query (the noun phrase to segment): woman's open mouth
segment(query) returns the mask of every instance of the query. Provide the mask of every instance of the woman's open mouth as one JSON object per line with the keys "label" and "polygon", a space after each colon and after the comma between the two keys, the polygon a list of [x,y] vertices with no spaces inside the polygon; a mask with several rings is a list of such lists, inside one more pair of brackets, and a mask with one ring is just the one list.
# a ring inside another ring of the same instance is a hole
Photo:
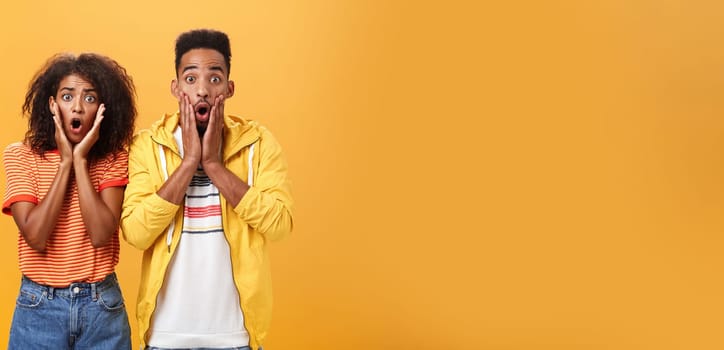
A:
{"label": "woman's open mouth", "polygon": [[82,124],[80,119],[78,118],[73,118],[71,121],[71,130],[76,131],[78,131],[80,128]]}

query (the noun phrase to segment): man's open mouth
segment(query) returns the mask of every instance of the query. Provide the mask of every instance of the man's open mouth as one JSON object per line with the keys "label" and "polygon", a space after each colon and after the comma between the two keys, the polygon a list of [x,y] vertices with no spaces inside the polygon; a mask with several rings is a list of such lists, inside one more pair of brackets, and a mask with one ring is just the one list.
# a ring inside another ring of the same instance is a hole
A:
{"label": "man's open mouth", "polygon": [[202,102],[197,105],[195,109],[196,112],[198,117],[206,117],[210,111],[210,107],[204,102]]}

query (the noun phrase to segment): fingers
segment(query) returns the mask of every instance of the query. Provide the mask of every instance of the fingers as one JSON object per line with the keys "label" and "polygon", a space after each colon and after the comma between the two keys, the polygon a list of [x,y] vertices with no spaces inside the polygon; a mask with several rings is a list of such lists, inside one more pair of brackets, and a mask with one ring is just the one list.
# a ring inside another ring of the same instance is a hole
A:
{"label": "fingers", "polygon": [[55,127],[55,134],[56,146],[60,148],[62,144],[65,144],[67,139],[62,125],[58,114],[53,114],[52,118],[53,118],[54,123]]}
{"label": "fingers", "polygon": [[96,118],[94,124],[100,124],[100,123],[104,117],[104,113],[106,109],[105,106],[105,104],[101,103],[98,109],[96,114]]}
{"label": "fingers", "polygon": [[195,130],[196,128],[195,113],[193,109],[193,105],[191,104],[190,99],[186,94],[182,92],[181,95],[180,109],[181,117],[184,130]]}
{"label": "fingers", "polygon": [[61,121],[61,119],[57,104],[52,103],[54,104],[51,104],[51,109],[53,114],[52,117],[55,125],[56,131],[56,137],[61,137],[61,141],[65,139],[65,134]]}
{"label": "fingers", "polygon": [[61,132],[63,131],[62,126],[60,122],[59,117],[57,113],[54,113],[52,116],[56,129],[56,133]]}
{"label": "fingers", "polygon": [[220,95],[214,99],[210,112],[209,124],[203,137],[202,156],[202,162],[206,163],[209,162],[216,162],[220,161],[220,155],[218,150],[220,149],[223,128],[224,124],[223,119],[223,112],[224,96]]}
{"label": "fingers", "polygon": [[209,118],[208,129],[214,130],[214,129],[216,125],[216,119],[218,109],[218,105],[219,97],[217,96],[214,100],[214,102],[209,113]]}
{"label": "fingers", "polygon": [[223,128],[224,104],[225,98],[223,95],[219,95],[214,99],[214,103],[212,107],[210,112],[209,129],[215,130]]}
{"label": "fingers", "polygon": [[66,134],[61,121],[61,117],[59,111],[58,106],[54,101],[50,103],[50,107],[55,128],[55,138],[56,146],[59,151],[61,156],[61,160],[72,160],[72,146],[67,138]]}
{"label": "fingers", "polygon": [[62,129],[62,127],[60,123],[59,110],[58,112],[57,104],[53,103],[52,102],[50,107],[52,113],[52,117],[54,121],[56,128],[56,133],[60,127],[61,131]]}
{"label": "fingers", "polygon": [[223,119],[224,115],[224,111],[226,96],[223,95],[223,94],[218,97],[219,99],[219,104],[218,113],[220,117],[220,119]]}
{"label": "fingers", "polygon": [[180,121],[183,128],[187,128],[187,120],[188,118],[187,113],[187,109],[188,105],[186,96],[182,91],[179,95],[179,105]]}
{"label": "fingers", "polygon": [[185,95],[187,112],[187,117],[189,121],[189,125],[192,129],[196,130],[196,121],[194,108],[192,104],[188,95]]}
{"label": "fingers", "polygon": [[182,124],[185,123],[185,102],[184,94],[180,93],[178,97],[178,107],[180,116],[180,120]]}
{"label": "fingers", "polygon": [[96,119],[95,117],[94,123],[89,133],[90,134],[97,131],[99,128],[101,123],[104,118],[105,106],[104,104],[101,104],[98,109],[96,115]]}
{"label": "fingers", "polygon": [[201,158],[201,145],[196,127],[195,112],[189,97],[185,93],[181,92],[179,97],[180,99],[180,119],[182,131],[184,159],[185,161],[188,159],[195,162],[199,162]]}

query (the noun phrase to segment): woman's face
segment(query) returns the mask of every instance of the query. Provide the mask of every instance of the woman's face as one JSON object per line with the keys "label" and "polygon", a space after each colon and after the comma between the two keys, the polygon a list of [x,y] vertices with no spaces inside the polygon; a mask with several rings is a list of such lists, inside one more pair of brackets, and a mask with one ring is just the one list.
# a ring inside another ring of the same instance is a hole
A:
{"label": "woman's face", "polygon": [[71,74],[62,79],[54,96],[50,98],[51,113],[54,109],[54,105],[57,105],[57,110],[60,114],[60,120],[63,126],[65,134],[69,141],[73,144],[79,143],[86,135],[93,125],[100,103],[98,93],[92,84],[79,75]]}

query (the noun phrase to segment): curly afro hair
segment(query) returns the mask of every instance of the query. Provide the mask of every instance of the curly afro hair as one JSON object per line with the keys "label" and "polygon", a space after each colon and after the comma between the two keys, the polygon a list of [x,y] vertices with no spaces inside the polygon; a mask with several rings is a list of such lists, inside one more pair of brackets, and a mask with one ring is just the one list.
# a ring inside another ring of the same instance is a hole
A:
{"label": "curly afro hair", "polygon": [[29,117],[29,126],[25,136],[25,142],[36,153],[42,155],[51,150],[57,149],[55,138],[55,128],[49,103],[49,98],[57,93],[60,83],[65,77],[75,74],[90,82],[98,93],[100,103],[105,103],[104,119],[100,126],[99,137],[88,154],[89,161],[97,160],[128,147],[132,139],[137,112],[135,103],[136,93],[132,79],[123,67],[111,58],[96,53],[83,53],[77,56],[65,52],[51,57],[32,79],[22,107],[23,114]]}

